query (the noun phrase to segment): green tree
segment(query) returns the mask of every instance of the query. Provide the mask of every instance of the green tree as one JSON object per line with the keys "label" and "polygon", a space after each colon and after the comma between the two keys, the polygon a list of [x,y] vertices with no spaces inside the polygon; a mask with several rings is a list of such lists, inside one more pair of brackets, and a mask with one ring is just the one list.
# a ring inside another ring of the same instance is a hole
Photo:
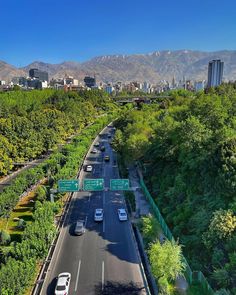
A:
{"label": "green tree", "polygon": [[11,239],[10,235],[7,231],[3,230],[1,230],[0,233],[0,244],[3,245],[8,245],[10,243]]}
{"label": "green tree", "polygon": [[180,275],[182,275],[185,269],[185,265],[182,259],[182,253],[181,246],[177,244],[167,241],[161,245],[159,241],[152,244],[149,251],[149,257],[151,265],[152,272],[154,276],[158,281],[162,278],[166,279],[168,282],[172,282]]}

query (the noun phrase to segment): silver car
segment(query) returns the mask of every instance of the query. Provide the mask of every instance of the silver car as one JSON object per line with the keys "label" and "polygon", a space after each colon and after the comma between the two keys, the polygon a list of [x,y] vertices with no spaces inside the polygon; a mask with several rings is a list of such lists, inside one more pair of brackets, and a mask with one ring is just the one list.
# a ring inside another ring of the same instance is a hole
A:
{"label": "silver car", "polygon": [[82,235],[85,231],[85,224],[84,220],[78,220],[75,225],[75,227],[74,234],[77,235]]}

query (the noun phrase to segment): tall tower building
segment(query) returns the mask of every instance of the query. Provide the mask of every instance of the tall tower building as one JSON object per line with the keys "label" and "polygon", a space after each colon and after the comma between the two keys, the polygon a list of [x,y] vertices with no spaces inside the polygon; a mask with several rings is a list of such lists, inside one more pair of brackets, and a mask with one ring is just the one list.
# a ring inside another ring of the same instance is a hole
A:
{"label": "tall tower building", "polygon": [[208,82],[207,87],[215,87],[221,84],[222,82],[223,72],[224,62],[220,62],[222,61],[219,59],[217,60],[213,60],[209,62],[208,69]]}

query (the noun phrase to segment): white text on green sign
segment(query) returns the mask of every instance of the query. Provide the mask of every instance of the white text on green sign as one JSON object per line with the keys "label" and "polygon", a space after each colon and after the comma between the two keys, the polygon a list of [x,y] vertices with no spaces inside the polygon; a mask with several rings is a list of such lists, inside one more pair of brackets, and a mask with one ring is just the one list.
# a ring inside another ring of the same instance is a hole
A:
{"label": "white text on green sign", "polygon": [[83,190],[88,191],[100,191],[104,189],[104,179],[84,179],[83,184]]}
{"label": "white text on green sign", "polygon": [[79,191],[79,180],[75,179],[77,180],[59,180],[58,183],[58,188],[59,192],[72,192]]}
{"label": "white text on green sign", "polygon": [[111,179],[110,182],[110,190],[129,190],[130,188],[129,183],[129,179]]}

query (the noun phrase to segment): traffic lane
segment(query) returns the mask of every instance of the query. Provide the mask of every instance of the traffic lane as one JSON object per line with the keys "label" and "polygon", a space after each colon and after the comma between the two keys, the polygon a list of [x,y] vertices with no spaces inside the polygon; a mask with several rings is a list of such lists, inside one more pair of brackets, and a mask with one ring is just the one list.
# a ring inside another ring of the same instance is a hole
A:
{"label": "traffic lane", "polygon": [[[105,210],[108,212],[109,223],[107,222],[106,228],[105,239],[110,242],[106,244],[107,254],[106,261],[108,265],[106,269],[107,277],[108,281],[122,282],[127,284],[131,282],[135,283],[134,290],[135,286],[143,290],[144,286],[143,279],[141,273],[139,255],[138,257],[136,246],[133,235],[131,231],[131,225],[129,221],[123,222],[119,221],[118,214],[117,212],[118,208],[126,208],[123,193],[115,192],[108,192],[107,197],[106,206],[109,207]],[[111,161],[109,165],[105,166],[106,174],[105,172],[106,177],[105,182],[109,182],[109,175],[116,179],[118,176],[118,168],[113,166]],[[109,145],[108,150],[113,161],[113,151]]]}
{"label": "traffic lane", "polygon": [[102,283],[102,272],[104,257],[103,259],[104,243],[102,234],[103,230],[103,222],[98,223],[94,221],[94,213],[96,208],[102,208],[102,196],[97,193],[91,195],[91,204],[88,216],[87,228],[87,232],[83,243],[82,250],[83,255],[81,263],[81,269],[79,279],[78,290],[78,294],[94,294],[94,286]]}
{"label": "traffic lane", "polygon": [[[86,212],[87,202],[88,204],[88,197],[86,193],[81,197],[77,199],[77,194],[74,194],[73,198],[72,198],[70,207],[61,231],[59,239],[57,242],[57,247],[52,259],[43,287],[42,294],[53,294],[56,284],[56,278],[60,272],[69,272],[72,274],[76,271],[77,265],[77,256],[81,250],[82,241],[81,237],[74,236],[73,229],[75,221],[79,218],[81,219],[86,217],[83,212]],[[71,283],[74,284],[74,276],[72,275],[72,279]],[[80,208],[80,210],[77,209]]]}
{"label": "traffic lane", "polygon": [[[89,193],[81,193],[81,192],[73,195],[66,219],[63,225],[55,251],[50,264],[50,268],[48,272],[42,289],[41,294],[53,294],[55,289],[56,282],[56,278],[58,274],[65,271],[69,271],[72,275],[71,284],[71,291],[75,287],[78,282],[78,273],[80,269],[81,265],[81,260],[79,259],[82,255],[82,253],[79,253],[83,242],[84,237],[74,237],[72,233],[74,224],[78,218],[82,219],[86,219],[87,206],[90,197]],[[86,177],[86,173],[82,170],[79,176],[80,180]],[[98,155],[95,156],[98,157]],[[78,258],[77,257],[78,252]]]}
{"label": "traffic lane", "polygon": [[[95,224],[93,220],[95,207],[101,207],[101,198],[98,194],[91,196],[89,192],[87,193],[79,193],[80,196],[72,206],[72,210],[69,215],[64,227],[65,233],[63,239],[60,244],[62,244],[55,258],[55,264],[53,264],[48,274],[48,287],[46,293],[41,294],[53,294],[56,284],[55,278],[62,272],[71,272],[71,281],[69,294],[75,294],[85,286],[87,291],[90,287],[91,281],[97,282],[101,282],[102,259],[99,264],[99,258],[97,258],[97,248],[100,248],[99,234],[102,230],[102,224]],[[86,232],[80,236],[74,236],[74,224],[79,219],[86,220]],[[82,200],[84,200],[84,206],[82,206]],[[89,277],[87,271],[89,268]],[[84,283],[81,284],[81,278]],[[87,294],[85,291],[85,293],[81,292],[81,294]],[[87,281],[83,278],[87,277]]]}
{"label": "traffic lane", "polygon": [[[117,286],[118,290],[118,295],[120,290],[119,286],[123,286],[125,288],[129,287],[130,293],[131,291],[144,290],[141,292],[145,295],[144,284],[140,269],[140,263],[139,259],[132,234],[129,221],[125,221],[123,222],[119,221],[117,211],[118,208],[123,207],[123,203],[120,199],[120,196],[117,195],[118,201],[113,198],[109,201],[109,199],[106,206],[106,230],[104,235],[106,247],[105,258],[105,285],[111,284]],[[118,202],[115,205],[114,202]],[[137,294],[142,294],[140,293],[134,293]]]}

